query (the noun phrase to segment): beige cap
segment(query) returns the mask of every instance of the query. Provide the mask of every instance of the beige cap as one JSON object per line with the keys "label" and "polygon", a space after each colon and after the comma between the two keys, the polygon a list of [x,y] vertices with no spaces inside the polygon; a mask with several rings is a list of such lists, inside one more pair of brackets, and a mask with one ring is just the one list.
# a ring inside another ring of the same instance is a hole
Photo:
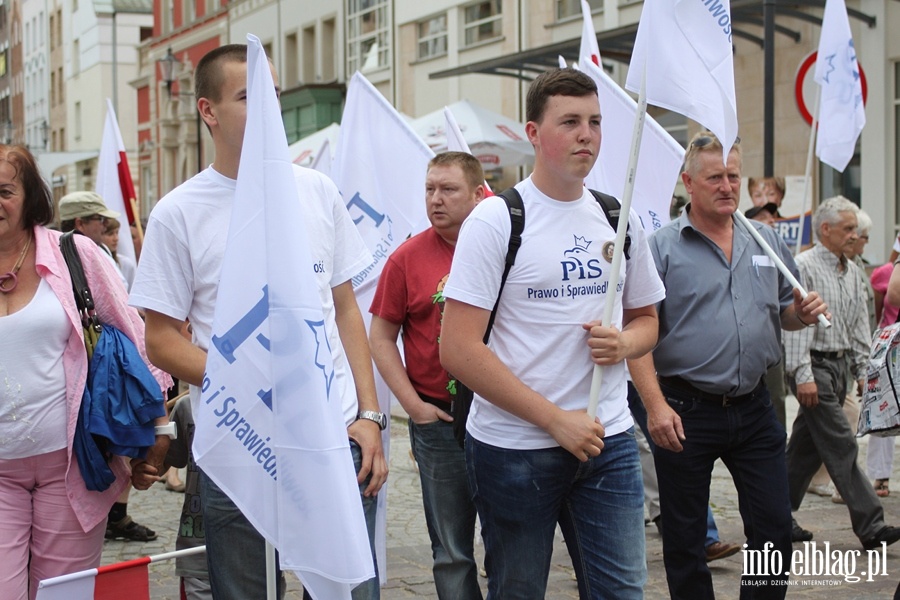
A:
{"label": "beige cap", "polygon": [[107,208],[103,200],[97,193],[89,191],[78,191],[66,195],[59,201],[59,212],[60,220],[65,221],[97,215],[109,218],[117,218],[121,214]]}

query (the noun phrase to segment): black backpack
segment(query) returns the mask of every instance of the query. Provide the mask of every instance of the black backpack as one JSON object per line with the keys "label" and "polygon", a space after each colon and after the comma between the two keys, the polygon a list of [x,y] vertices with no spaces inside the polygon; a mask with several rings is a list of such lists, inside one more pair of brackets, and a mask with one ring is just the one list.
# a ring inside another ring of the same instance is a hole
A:
{"label": "black backpack", "polygon": [[[512,187],[498,194],[506,202],[511,221],[511,231],[504,269],[497,298],[489,319],[483,339],[484,345],[488,343],[504,286],[515,260],[522,241],[521,235],[524,230],[525,218],[523,201],[518,191]],[[457,379],[451,406],[451,415],[454,419],[453,424],[454,435],[461,447],[464,446],[467,420],[473,398],[473,391]],[[613,231],[617,230],[621,206],[617,199],[612,196],[593,190],[589,190],[601,207]],[[631,237],[627,232],[624,244],[624,253],[626,260],[630,258]]]}

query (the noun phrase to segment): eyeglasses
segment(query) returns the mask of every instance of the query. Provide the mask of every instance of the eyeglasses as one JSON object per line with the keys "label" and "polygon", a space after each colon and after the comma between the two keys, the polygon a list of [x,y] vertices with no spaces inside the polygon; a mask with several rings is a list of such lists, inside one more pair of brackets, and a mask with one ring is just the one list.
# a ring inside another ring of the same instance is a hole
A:
{"label": "eyeglasses", "polygon": [[[702,148],[712,143],[715,138],[708,136],[701,136],[696,139],[691,143],[691,147]],[[741,143],[741,137],[737,136],[734,143],[736,145]]]}
{"label": "eyeglasses", "polygon": [[82,218],[83,221],[101,221],[106,224],[107,219],[108,218],[98,214],[96,214],[91,216],[85,217]]}

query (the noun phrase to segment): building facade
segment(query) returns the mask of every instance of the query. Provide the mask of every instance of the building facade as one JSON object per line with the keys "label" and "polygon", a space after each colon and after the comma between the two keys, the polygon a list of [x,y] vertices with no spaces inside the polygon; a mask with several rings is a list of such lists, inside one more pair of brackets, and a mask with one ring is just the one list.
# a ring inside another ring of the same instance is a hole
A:
{"label": "building facade", "polygon": [[[247,32],[259,36],[281,78],[283,114],[290,142],[338,120],[347,80],[358,69],[403,113],[415,118],[463,98],[521,122],[528,84],[539,71],[555,66],[558,54],[575,60],[582,26],[580,2],[572,0],[333,0],[154,0],[154,35],[141,44],[139,73],[134,82],[138,97],[141,187],[145,214],[156,199],[214,158],[204,131],[197,160],[197,138],[189,94],[194,63],[205,51],[221,43],[245,41]],[[877,223],[867,254],[874,263],[886,257],[900,213],[900,183],[895,175],[900,157],[900,42],[887,34],[900,24],[900,3],[881,0],[847,0],[857,54],[867,79],[867,121],[854,159],[843,175],[816,163],[811,178],[813,199],[842,193],[861,204]],[[811,103],[810,71],[799,77],[817,46],[824,0],[778,3],[775,16],[773,98],[771,112],[774,174],[798,179],[804,176],[810,128],[802,113]],[[745,176],[763,176],[765,166],[765,102],[763,4],[758,0],[733,0],[735,77]],[[643,3],[639,0],[589,0],[605,70],[623,84]],[[699,126],[681,116],[651,107],[650,111],[683,145]],[[168,97],[158,62],[170,47],[178,60],[178,76]],[[516,168],[493,174],[503,186],[524,174]],[[627,150],[630,140],[604,140],[602,144]]]}

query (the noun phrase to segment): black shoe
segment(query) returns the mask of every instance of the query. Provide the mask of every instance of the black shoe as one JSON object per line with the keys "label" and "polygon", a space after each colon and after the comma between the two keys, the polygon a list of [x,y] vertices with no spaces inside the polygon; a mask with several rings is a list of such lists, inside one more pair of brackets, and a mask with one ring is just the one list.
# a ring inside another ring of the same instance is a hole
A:
{"label": "black shoe", "polygon": [[882,542],[890,545],[900,540],[900,527],[887,526],[880,530],[874,537],[862,542],[864,549],[869,550],[881,547]]}
{"label": "black shoe", "polygon": [[109,540],[124,539],[127,541],[138,541],[143,542],[155,540],[158,537],[156,532],[148,528],[133,521],[131,517],[127,515],[123,519],[117,522],[111,522],[107,524],[107,528],[105,534],[105,538]]}
{"label": "black shoe", "polygon": [[801,527],[796,521],[792,519],[792,523],[791,538],[792,542],[802,542],[809,541],[813,539],[813,534],[812,532]]}
{"label": "black shoe", "polygon": [[656,526],[658,532],[661,537],[663,532],[662,526],[661,515],[657,515],[652,521]]}

